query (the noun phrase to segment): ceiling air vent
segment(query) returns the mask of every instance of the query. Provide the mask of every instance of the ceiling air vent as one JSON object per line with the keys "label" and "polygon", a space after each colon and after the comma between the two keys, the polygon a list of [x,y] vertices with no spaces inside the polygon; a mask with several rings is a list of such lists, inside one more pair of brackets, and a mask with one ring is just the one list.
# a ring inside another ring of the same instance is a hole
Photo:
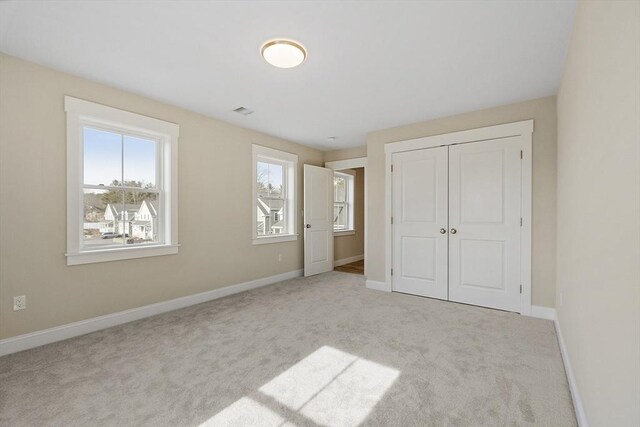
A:
{"label": "ceiling air vent", "polygon": [[246,116],[251,114],[255,112],[254,111],[244,107],[239,107],[233,110],[235,112]]}

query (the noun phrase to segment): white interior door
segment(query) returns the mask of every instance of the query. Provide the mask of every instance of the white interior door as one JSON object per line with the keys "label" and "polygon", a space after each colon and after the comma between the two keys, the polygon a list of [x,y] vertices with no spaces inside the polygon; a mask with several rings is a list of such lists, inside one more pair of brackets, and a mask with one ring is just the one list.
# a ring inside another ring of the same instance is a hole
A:
{"label": "white interior door", "polygon": [[447,300],[447,213],[448,209],[447,194],[447,146],[427,149],[393,154],[392,202],[393,220],[393,261],[392,290],[401,292]]}
{"label": "white interior door", "polygon": [[520,146],[514,138],[504,138],[495,140],[449,146],[449,300],[511,311],[520,311],[520,284],[521,170]]}
{"label": "white interior door", "polygon": [[334,270],[333,269],[334,245],[333,232],[333,181],[334,171],[330,169],[308,165],[304,165],[304,277]]}

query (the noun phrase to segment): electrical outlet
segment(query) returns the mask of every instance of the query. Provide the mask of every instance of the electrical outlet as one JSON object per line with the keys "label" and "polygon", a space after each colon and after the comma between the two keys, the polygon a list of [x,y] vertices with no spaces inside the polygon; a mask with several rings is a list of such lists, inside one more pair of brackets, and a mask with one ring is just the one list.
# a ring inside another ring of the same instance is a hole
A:
{"label": "electrical outlet", "polygon": [[27,296],[24,295],[20,296],[14,296],[13,301],[14,305],[13,306],[13,310],[15,311],[22,310],[26,309],[26,297]]}
{"label": "electrical outlet", "polygon": [[281,262],[283,258],[282,254],[280,252],[278,255],[278,262]]}

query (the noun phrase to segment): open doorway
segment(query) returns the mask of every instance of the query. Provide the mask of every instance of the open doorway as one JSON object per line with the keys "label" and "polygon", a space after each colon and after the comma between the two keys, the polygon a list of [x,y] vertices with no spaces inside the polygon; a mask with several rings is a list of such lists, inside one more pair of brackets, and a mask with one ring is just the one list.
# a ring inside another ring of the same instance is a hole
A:
{"label": "open doorway", "polygon": [[334,224],[334,270],[354,274],[365,275],[366,260],[365,255],[365,180],[366,158],[359,158],[326,163],[326,167],[334,170],[334,213],[333,218]]}

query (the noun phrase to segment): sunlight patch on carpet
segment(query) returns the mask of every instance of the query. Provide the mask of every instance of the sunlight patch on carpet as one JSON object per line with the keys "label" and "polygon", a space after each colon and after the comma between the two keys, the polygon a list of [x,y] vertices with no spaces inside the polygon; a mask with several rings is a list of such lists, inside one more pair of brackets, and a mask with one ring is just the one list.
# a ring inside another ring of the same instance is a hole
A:
{"label": "sunlight patch on carpet", "polygon": [[200,425],[200,427],[247,426],[279,427],[285,423],[285,419],[265,406],[247,397],[243,397]]}
{"label": "sunlight patch on carpet", "polygon": [[324,346],[308,356],[260,388],[259,391],[277,400],[296,412],[359,358],[355,356],[341,351],[328,346]]}
{"label": "sunlight patch on carpet", "polygon": [[217,414],[199,427],[234,425],[252,426],[250,425],[273,426],[293,425],[286,420],[294,413],[321,425],[357,426],[362,423],[398,377],[400,372],[394,369],[328,346],[323,346],[258,389],[261,395],[269,397],[288,408],[284,410],[278,405],[268,408],[252,399],[244,397]]}

